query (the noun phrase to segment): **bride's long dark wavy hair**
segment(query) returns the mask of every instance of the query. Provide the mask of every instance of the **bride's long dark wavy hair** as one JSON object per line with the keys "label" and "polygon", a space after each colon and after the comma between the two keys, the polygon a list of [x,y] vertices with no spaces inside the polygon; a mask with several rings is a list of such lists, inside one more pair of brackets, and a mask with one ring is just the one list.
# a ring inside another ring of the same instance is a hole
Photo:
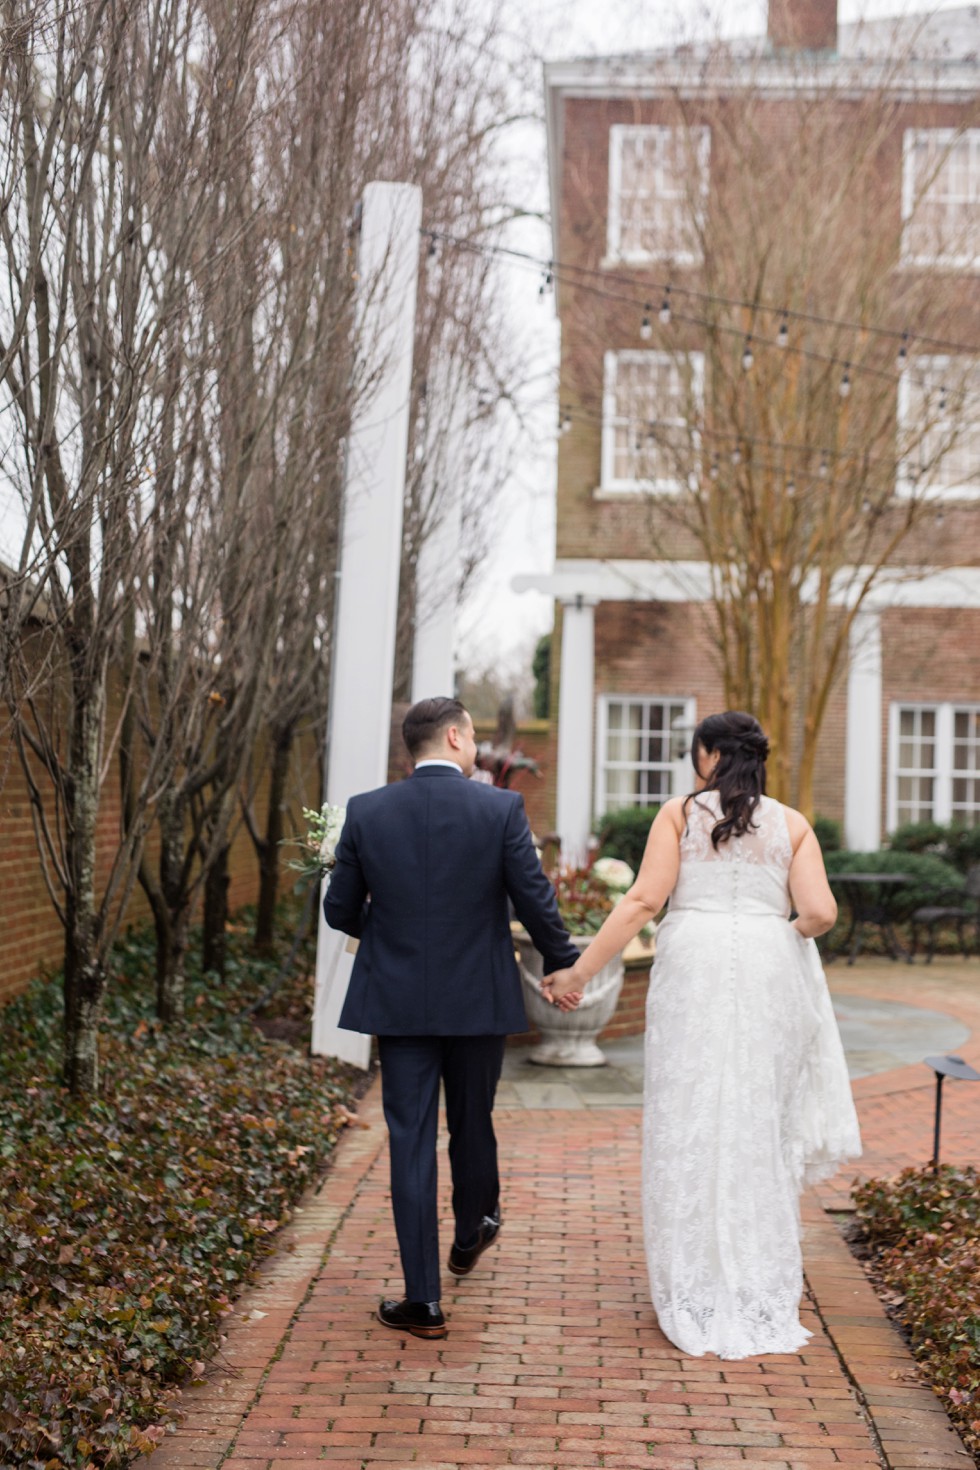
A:
{"label": "bride's long dark wavy hair", "polygon": [[[750,714],[738,711],[727,711],[708,716],[699,723],[694,732],[691,753],[696,772],[699,747],[708,753],[719,752],[720,758],[704,789],[719,792],[722,815],[711,833],[714,848],[734,836],[742,836],[754,826],[753,815],[766,788],[766,762],[769,752],[768,740],[758,721]],[[685,815],[688,802],[697,799],[693,792],[684,801]]]}

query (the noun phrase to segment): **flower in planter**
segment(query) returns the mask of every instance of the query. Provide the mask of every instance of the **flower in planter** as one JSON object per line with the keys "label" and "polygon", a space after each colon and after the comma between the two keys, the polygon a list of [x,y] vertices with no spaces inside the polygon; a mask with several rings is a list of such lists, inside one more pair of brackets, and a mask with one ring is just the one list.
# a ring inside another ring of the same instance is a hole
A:
{"label": "flower in planter", "polygon": [[597,878],[615,892],[624,893],[632,886],[635,878],[634,871],[628,863],[620,859],[609,857],[597,859],[592,866],[592,872]]}
{"label": "flower in planter", "polygon": [[560,915],[571,935],[595,935],[606,917],[615,905],[616,894],[600,876],[596,876],[592,866],[561,868],[550,875],[554,886]]}
{"label": "flower in planter", "polygon": [[[584,866],[560,869],[551,875],[562,920],[572,935],[592,935],[597,933],[607,915],[622,899],[634,881],[635,875],[629,864],[622,860],[611,858],[600,858]],[[640,937],[650,939],[655,932],[655,925],[646,923],[640,931]]]}

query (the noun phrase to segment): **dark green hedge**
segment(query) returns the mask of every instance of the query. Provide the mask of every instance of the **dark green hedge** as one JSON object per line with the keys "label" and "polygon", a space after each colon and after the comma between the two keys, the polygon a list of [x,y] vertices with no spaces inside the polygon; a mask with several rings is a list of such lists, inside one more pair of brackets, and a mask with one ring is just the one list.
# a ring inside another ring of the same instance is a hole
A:
{"label": "dark green hedge", "polygon": [[865,853],[846,850],[825,852],[825,862],[828,873],[907,873],[913,881],[889,894],[889,904],[897,920],[905,918],[916,908],[931,901],[937,893],[946,890],[963,891],[965,878],[958,870],[934,855],[892,850]]}
{"label": "dark green hedge", "polygon": [[969,828],[952,827],[933,822],[923,822],[900,826],[890,837],[890,849],[895,851],[933,855],[952,865],[964,874],[972,867],[980,863],[980,826]]}
{"label": "dark green hedge", "polygon": [[619,808],[606,813],[596,824],[595,832],[599,843],[599,856],[616,858],[627,862],[636,873],[640,866],[651,826],[659,810],[659,806]]}

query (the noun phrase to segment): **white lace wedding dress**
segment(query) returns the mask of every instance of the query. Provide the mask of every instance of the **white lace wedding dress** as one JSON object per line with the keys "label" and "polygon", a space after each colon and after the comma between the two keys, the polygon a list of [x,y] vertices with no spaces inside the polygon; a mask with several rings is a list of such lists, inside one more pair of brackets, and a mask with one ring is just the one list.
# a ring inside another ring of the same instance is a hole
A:
{"label": "white lace wedding dress", "polygon": [[687,1355],[713,1352],[724,1358],[799,1351],[809,1335],[798,1319],[802,1282],[798,1198],[801,1187],[833,1173],[842,1161],[861,1152],[859,1131],[841,1043],[816,945],[791,927],[788,876],[792,852],[783,806],[765,797],[754,814],[755,830],[713,848],[710,835],[720,811],[717,793],[703,792],[689,804],[678,880],[659,931],[647,1007],[643,1169],[643,1218],[652,1299],[661,1329]]}

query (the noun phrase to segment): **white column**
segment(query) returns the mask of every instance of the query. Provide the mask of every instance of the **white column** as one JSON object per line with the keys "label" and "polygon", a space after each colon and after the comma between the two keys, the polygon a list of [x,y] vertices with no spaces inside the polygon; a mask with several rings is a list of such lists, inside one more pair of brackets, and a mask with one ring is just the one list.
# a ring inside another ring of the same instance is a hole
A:
{"label": "white column", "polygon": [[454,695],[456,607],[459,581],[462,504],[460,489],[464,474],[465,388],[459,368],[446,363],[435,370],[429,385],[429,416],[433,431],[428,435],[431,472],[424,493],[431,524],[421,546],[416,573],[416,602],[411,699],[413,703],[425,697]]}
{"label": "white column", "polygon": [[585,857],[592,820],[594,689],[594,599],[579,596],[563,603],[559,695],[557,761],[557,801],[556,824],[561,841],[563,861],[574,863]]}
{"label": "white column", "polygon": [[882,724],[882,658],[880,613],[873,611],[861,611],[856,614],[850,629],[847,690],[845,789],[845,846],[862,851],[877,851],[881,841]]}
{"label": "white column", "polygon": [[[357,407],[348,441],[340,579],[335,629],[326,764],[326,789],[329,802],[344,805],[353,794],[385,784],[387,772],[419,244],[421,193],[415,185],[370,183],[364,191],[358,268],[360,289],[357,330],[361,348],[376,376],[376,388]],[[345,936],[326,927],[320,904],[312,1051],[367,1067],[371,1039],[336,1027],[351,971],[352,955]]]}

